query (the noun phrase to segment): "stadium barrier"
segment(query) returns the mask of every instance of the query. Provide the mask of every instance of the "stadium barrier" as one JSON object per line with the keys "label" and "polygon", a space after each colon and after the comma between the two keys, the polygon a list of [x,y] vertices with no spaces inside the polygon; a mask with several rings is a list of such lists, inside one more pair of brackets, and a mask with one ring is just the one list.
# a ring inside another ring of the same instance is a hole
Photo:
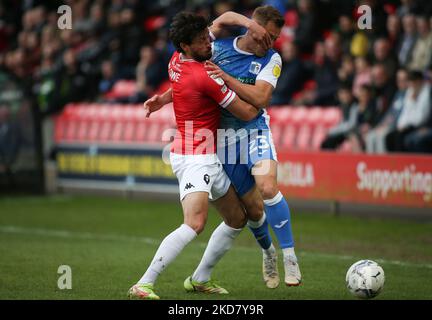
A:
{"label": "stadium barrier", "polygon": [[279,166],[278,171],[278,183],[283,193],[290,198],[314,200],[325,200],[343,202],[427,208],[432,208],[432,157],[428,156],[402,155],[368,155],[346,154],[326,152],[292,152],[284,151],[278,153]]}
{"label": "stadium barrier", "polygon": [[[340,121],[341,114],[338,108],[274,107],[268,109],[275,144],[278,151],[279,169],[278,174],[279,184],[283,193],[290,198],[386,205],[397,205],[426,208],[432,207],[432,157],[417,155],[381,155],[351,154],[347,148],[337,152],[320,152],[319,147],[329,128]],[[162,160],[163,150],[169,141],[161,139],[165,130],[176,126],[172,106],[167,106],[146,119],[143,109],[138,105],[69,104],[55,120],[55,136],[58,184],[61,187],[75,187],[117,190],[148,191],[166,193],[178,193],[177,181],[169,165]]]}

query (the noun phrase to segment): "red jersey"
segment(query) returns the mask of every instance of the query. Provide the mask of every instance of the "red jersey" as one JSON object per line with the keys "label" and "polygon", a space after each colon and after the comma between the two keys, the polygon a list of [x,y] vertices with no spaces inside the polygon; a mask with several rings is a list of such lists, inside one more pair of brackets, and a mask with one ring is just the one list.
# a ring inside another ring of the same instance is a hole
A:
{"label": "red jersey", "polygon": [[170,61],[168,68],[170,83],[171,81],[173,106],[176,118],[177,127],[178,131],[171,148],[171,152],[182,154],[205,154],[216,153],[216,131],[219,126],[221,111],[219,106],[225,108],[233,101],[236,95],[220,78],[213,78],[208,75],[203,63],[190,59],[185,59],[180,53],[175,52]]}

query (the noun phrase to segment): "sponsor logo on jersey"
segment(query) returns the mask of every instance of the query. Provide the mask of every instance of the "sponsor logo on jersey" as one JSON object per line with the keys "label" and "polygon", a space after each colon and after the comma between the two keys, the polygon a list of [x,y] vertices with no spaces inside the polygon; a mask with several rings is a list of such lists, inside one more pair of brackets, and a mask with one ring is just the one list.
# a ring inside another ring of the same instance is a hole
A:
{"label": "sponsor logo on jersey", "polygon": [[225,94],[227,90],[227,86],[225,85],[221,88],[221,92],[224,94]]}
{"label": "sponsor logo on jersey", "polygon": [[280,66],[276,64],[273,68],[272,73],[273,71],[273,75],[277,78],[279,78],[281,73],[281,68]]}
{"label": "sponsor logo on jersey", "polygon": [[209,184],[210,180],[210,178],[208,174],[205,174],[203,178],[207,185]]}
{"label": "sponsor logo on jersey", "polygon": [[253,74],[258,75],[261,69],[262,66],[263,65],[255,61],[253,61],[253,63],[252,61],[249,69],[249,72]]}
{"label": "sponsor logo on jersey", "polygon": [[223,60],[222,60],[219,62],[218,63],[219,66],[224,65],[230,63],[230,61],[226,59],[225,59]]}
{"label": "sponsor logo on jersey", "polygon": [[238,77],[237,77],[236,78],[236,79],[245,84],[255,84],[256,80],[255,78]]}
{"label": "sponsor logo on jersey", "polygon": [[214,75],[211,75],[210,78],[214,80],[218,85],[223,86],[225,84],[223,79]]}

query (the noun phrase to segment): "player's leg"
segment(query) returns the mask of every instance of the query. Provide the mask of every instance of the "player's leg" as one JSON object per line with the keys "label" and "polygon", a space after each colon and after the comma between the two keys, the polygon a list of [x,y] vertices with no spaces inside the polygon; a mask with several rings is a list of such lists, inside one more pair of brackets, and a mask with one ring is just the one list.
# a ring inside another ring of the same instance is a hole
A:
{"label": "player's leg", "polygon": [[254,179],[251,175],[248,165],[248,140],[246,136],[233,144],[227,144],[220,147],[218,154],[222,162],[225,171],[235,188],[237,193],[241,200],[245,208],[248,221],[248,226],[263,251],[263,278],[267,287],[274,288],[278,286],[280,280],[277,268],[277,255],[269,232],[268,225],[265,215],[262,198],[256,188]]}
{"label": "player's leg", "polygon": [[264,210],[264,205],[263,200],[255,184],[254,184],[250,190],[240,198],[247,212],[248,226],[262,248],[263,254],[263,262],[262,269],[264,282],[268,288],[274,288],[278,287],[280,281],[277,263],[277,253],[275,248],[272,243],[268,228],[268,224]]}
{"label": "player's leg", "polygon": [[130,289],[129,296],[133,298],[150,299],[159,299],[153,291],[153,287],[158,277],[166,268],[178,255],[188,243],[192,241],[204,228],[207,219],[208,203],[208,193],[204,192],[196,192],[186,195],[182,202],[184,217],[184,223],[178,228],[165,237],[161,243],[150,265],[138,283]]}
{"label": "player's leg", "polygon": [[283,252],[285,273],[285,283],[290,286],[300,284],[301,276],[294,249],[294,244],[291,226],[290,210],[288,204],[278,188],[277,183],[277,156],[273,141],[271,132],[268,126],[268,119],[262,129],[256,130],[251,130],[249,134],[248,155],[248,165],[255,180],[257,186],[264,200],[264,206],[268,222],[273,229],[275,233]]}
{"label": "player's leg", "polygon": [[254,175],[257,186],[264,200],[264,205],[268,221],[275,233],[283,252],[285,272],[285,283],[290,286],[300,285],[301,279],[301,275],[294,249],[294,242],[292,232],[290,210],[287,202],[278,188],[277,183],[277,165],[276,161],[270,159],[266,159],[257,162],[254,166],[252,172]]}
{"label": "player's leg", "polygon": [[214,293],[225,294],[229,292],[216,284],[211,279],[211,274],[214,268],[223,256],[231,247],[235,238],[238,236],[246,223],[246,217],[245,212],[236,193],[230,182],[228,177],[221,166],[217,176],[210,178],[210,183],[213,183],[211,191],[211,195],[212,203],[221,215],[224,221],[218,226],[212,234],[200,263],[192,276],[186,279],[184,284],[186,291],[198,291],[208,293]]}
{"label": "player's leg", "polygon": [[226,194],[222,197],[214,201],[213,204],[221,215],[224,221],[215,229],[211,236],[199,265],[191,277],[187,278],[185,282],[185,289],[188,291],[198,291],[208,293],[228,294],[227,290],[222,288],[211,280],[211,274],[214,268],[224,255],[232,246],[235,239],[240,233],[246,223],[246,218],[244,210],[240,204],[239,200],[232,186],[231,186]]}
{"label": "player's leg", "polygon": [[265,216],[262,199],[256,190],[254,177],[250,175],[250,170],[248,166],[248,141],[247,136],[237,141],[234,148],[230,145],[226,145],[225,147],[223,167],[227,175],[231,181],[246,210],[248,221],[248,226],[260,246],[264,250],[270,249],[272,242]]}
{"label": "player's leg", "polygon": [[172,232],[163,240],[147,270],[137,284],[132,287],[129,291],[129,298],[150,299],[156,299],[160,298],[153,292],[153,287],[160,273],[172,262],[188,243],[194,239],[204,228],[207,219],[208,209],[208,200],[211,186],[204,182],[202,177],[207,174],[208,167],[205,162],[207,157],[194,157],[172,154],[170,156],[171,165],[179,183],[180,198],[183,210],[184,222],[181,226]]}

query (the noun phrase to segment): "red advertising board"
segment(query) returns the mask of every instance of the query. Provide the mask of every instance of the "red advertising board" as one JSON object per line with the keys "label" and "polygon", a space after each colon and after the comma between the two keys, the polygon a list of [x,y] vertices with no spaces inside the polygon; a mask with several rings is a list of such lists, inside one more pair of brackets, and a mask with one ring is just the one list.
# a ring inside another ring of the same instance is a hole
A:
{"label": "red advertising board", "polygon": [[432,156],[392,155],[360,155],[322,152],[317,153],[283,152],[278,154],[279,165],[278,172],[278,180],[281,191],[288,197],[301,199],[326,200],[332,200],[344,202],[397,205],[416,207],[432,208]]}

